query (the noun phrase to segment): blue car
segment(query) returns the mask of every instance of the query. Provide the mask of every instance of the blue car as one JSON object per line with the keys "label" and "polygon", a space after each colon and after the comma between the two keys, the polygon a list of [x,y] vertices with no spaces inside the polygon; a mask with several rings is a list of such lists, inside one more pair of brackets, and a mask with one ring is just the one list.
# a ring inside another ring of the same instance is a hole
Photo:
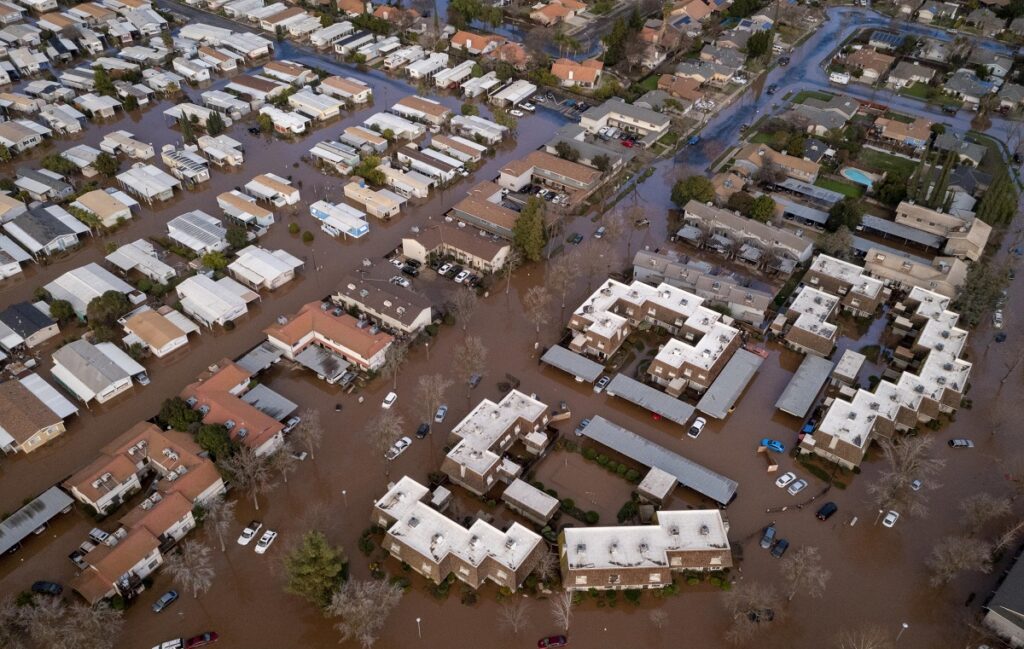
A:
{"label": "blue car", "polygon": [[177,591],[171,590],[163,595],[153,604],[152,609],[154,613],[159,613],[179,598]]}
{"label": "blue car", "polygon": [[694,135],[690,137],[688,141],[688,145],[692,146],[697,144],[699,143],[701,139],[700,135]]}
{"label": "blue car", "polygon": [[784,453],[785,449],[784,445],[779,441],[767,438],[762,438],[759,445],[765,447],[769,450],[776,453]]}

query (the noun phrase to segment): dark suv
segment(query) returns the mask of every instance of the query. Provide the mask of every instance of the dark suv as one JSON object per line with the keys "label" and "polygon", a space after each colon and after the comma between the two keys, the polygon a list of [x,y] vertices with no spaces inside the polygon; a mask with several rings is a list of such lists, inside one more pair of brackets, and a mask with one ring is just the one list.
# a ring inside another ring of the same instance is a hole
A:
{"label": "dark suv", "polygon": [[816,516],[819,520],[824,521],[834,515],[838,509],[838,506],[833,502],[826,503],[817,511]]}
{"label": "dark suv", "polygon": [[429,424],[425,423],[421,423],[418,428],[415,434],[417,438],[422,439],[426,437],[430,433],[430,428]]}

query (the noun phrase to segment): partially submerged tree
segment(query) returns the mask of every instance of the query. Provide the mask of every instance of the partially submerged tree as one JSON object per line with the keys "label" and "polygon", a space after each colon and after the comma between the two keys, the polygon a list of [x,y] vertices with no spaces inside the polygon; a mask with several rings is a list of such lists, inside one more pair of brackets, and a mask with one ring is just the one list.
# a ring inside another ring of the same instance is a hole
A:
{"label": "partially submerged tree", "polygon": [[231,456],[220,461],[219,465],[229,474],[237,486],[252,497],[255,509],[259,510],[259,496],[270,492],[275,486],[272,462],[269,457],[257,455],[255,451],[243,443],[236,453]]}
{"label": "partially submerged tree", "polygon": [[384,580],[371,580],[369,581],[349,581],[335,593],[326,611],[326,615],[342,618],[335,626],[340,633],[342,642],[350,640],[358,642],[363,649],[368,649],[373,646],[392,611],[398,605],[403,593],[401,587]]}
{"label": "partially submerged tree", "polygon": [[397,382],[401,367],[408,355],[408,345],[396,342],[392,342],[385,354],[385,360],[381,367],[380,372],[383,377],[392,379],[393,383],[393,390],[397,390]]}
{"label": "partially submerged tree", "polygon": [[544,219],[545,202],[537,197],[531,197],[516,219],[512,232],[513,244],[522,257],[528,261],[533,262],[539,261],[542,257],[544,248],[547,243],[547,237]]}
{"label": "partially submerged tree", "polygon": [[835,649],[891,649],[895,647],[892,634],[881,627],[876,625],[868,625],[852,630],[841,630],[835,640]]}
{"label": "partially submerged tree", "polygon": [[1012,506],[1009,498],[994,496],[986,492],[978,492],[963,499],[959,504],[959,508],[964,526],[969,533],[978,534],[984,526],[989,523],[1007,516],[1012,512]]}
{"label": "partially submerged tree", "polygon": [[450,310],[455,319],[456,324],[460,325],[464,333],[468,330],[468,326],[479,305],[480,301],[475,292],[471,290],[466,290],[459,286],[451,295],[449,299]]}
{"label": "partially submerged tree", "polygon": [[949,582],[962,572],[967,571],[975,571],[987,574],[992,570],[992,545],[978,538],[964,535],[954,535],[943,538],[935,545],[931,554],[926,562],[932,574],[930,581],[932,586],[939,587]]}
{"label": "partially submerged tree", "polygon": [[535,344],[539,342],[541,327],[548,323],[549,319],[549,308],[551,300],[551,295],[546,287],[542,285],[530,287],[526,292],[523,299],[523,307],[528,320],[534,325],[536,337]]}
{"label": "partially submerged tree", "polygon": [[751,582],[733,587],[722,596],[722,603],[733,621],[723,637],[731,644],[742,644],[750,639],[763,626],[779,618],[782,611],[773,607],[780,601],[774,586]]}
{"label": "partially submerged tree", "polygon": [[715,197],[715,192],[714,187],[709,179],[702,175],[693,175],[678,180],[673,186],[671,193],[671,201],[680,207],[684,207],[691,199],[702,203],[712,202]]}
{"label": "partially submerged tree", "polygon": [[303,597],[319,608],[324,609],[330,605],[335,592],[344,579],[345,566],[347,560],[342,550],[331,545],[324,534],[317,530],[311,530],[303,536],[301,543],[286,555],[284,562],[287,578],[286,591]]}
{"label": "partially submerged tree", "polygon": [[822,597],[832,573],[822,566],[820,554],[817,547],[811,546],[803,546],[785,556],[782,562],[783,576],[789,590],[788,598],[790,602],[799,592],[804,592],[812,598],[818,598]]}
{"label": "partially submerged tree", "polygon": [[194,540],[186,540],[179,546],[178,551],[169,555],[165,562],[165,567],[177,584],[186,591],[190,591],[194,598],[207,591],[212,586],[215,574],[211,559],[211,549],[206,545]]}
{"label": "partially submerged tree", "polygon": [[430,422],[437,410],[444,402],[446,394],[454,382],[441,373],[431,375],[421,375],[418,379],[414,397],[422,416],[423,421]]}
{"label": "partially submerged tree", "polygon": [[853,246],[853,236],[851,231],[845,225],[840,227],[834,232],[823,232],[817,237],[816,245],[820,251],[831,256],[842,259],[848,256]]}
{"label": "partially submerged tree", "polygon": [[[366,437],[370,444],[372,449],[382,457],[387,451],[401,436],[404,426],[404,419],[391,409],[382,411],[367,424]],[[389,473],[387,460],[385,458],[384,467],[385,477]]]}
{"label": "partially submerged tree", "polygon": [[567,590],[563,590],[552,597],[550,601],[551,611],[552,617],[557,627],[565,633],[569,632],[572,615],[573,597],[573,593]]}
{"label": "partially submerged tree", "polygon": [[305,408],[300,413],[301,422],[294,428],[290,434],[293,440],[307,449],[310,454],[311,458],[315,460],[315,452],[319,447],[321,443],[323,435],[323,427],[321,423],[319,410],[315,408]]}
{"label": "partially submerged tree", "polygon": [[928,457],[933,438],[923,436],[897,438],[892,440],[882,440],[879,444],[887,467],[869,487],[869,492],[880,509],[894,509],[911,516],[924,516],[927,512],[927,497],[924,490],[916,490],[912,488],[913,482],[919,480],[930,489],[934,487],[934,479],[945,465],[945,460]]}
{"label": "partially submerged tree", "polygon": [[466,381],[467,389],[467,403],[471,400],[471,387],[470,380],[474,375],[481,376],[485,373],[488,351],[481,338],[477,336],[467,336],[455,349],[452,355],[452,365],[457,375]]}
{"label": "partially submerged tree", "polygon": [[502,602],[499,607],[499,625],[514,636],[518,636],[521,631],[525,628],[529,620],[530,610],[529,601],[523,597],[512,597]]}
{"label": "partially submerged tree", "polygon": [[226,551],[225,535],[233,522],[237,501],[227,499],[222,495],[217,495],[202,505],[203,515],[203,525],[216,536],[220,544],[222,552]]}

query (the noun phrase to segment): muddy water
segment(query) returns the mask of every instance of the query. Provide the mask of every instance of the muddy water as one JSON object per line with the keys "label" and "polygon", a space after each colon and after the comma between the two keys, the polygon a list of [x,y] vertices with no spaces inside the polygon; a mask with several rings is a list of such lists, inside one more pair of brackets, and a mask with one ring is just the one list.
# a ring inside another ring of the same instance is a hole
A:
{"label": "muddy water", "polygon": [[[1002,488],[992,464],[1021,450],[1019,441],[1007,433],[989,434],[997,403],[1020,394],[1019,372],[999,385],[1018,353],[1013,342],[1024,314],[1016,284],[1006,311],[1010,343],[991,346],[987,325],[972,340],[974,410],[962,412],[956,423],[938,434],[936,453],[950,460],[926,520],[902,519],[894,530],[873,525],[876,511],[869,503],[865,488],[880,467],[872,460],[846,490],[833,490],[805,508],[768,514],[765,510],[798,503],[774,485],[754,447],[758,438],[771,435],[792,444],[799,422],[773,409],[800,357],[774,348],[736,410],[726,422],[713,422],[699,440],[684,439],[682,428],[592,390],[537,362],[532,328],[522,315],[521,295],[544,280],[543,267],[522,269],[506,294],[503,285],[486,298],[469,326],[489,347],[489,372],[471,400],[501,397],[496,384],[508,371],[523,380],[521,388],[550,403],[567,399],[575,417],[562,425],[569,434],[581,417],[600,414],[739,481],[739,498],[726,510],[735,544],[743,549],[741,581],[780,582],[779,563],[757,547],[756,532],[771,520],[794,545],[818,545],[833,576],[826,597],[815,601],[799,594],[789,606],[791,616],[758,637],[760,647],[815,647],[839,628],[874,622],[896,633],[902,621],[910,624],[900,646],[917,647],[960,646],[956,616],[968,592],[987,593],[994,577],[967,576],[942,591],[929,590],[923,560],[935,539],[957,527],[956,501],[975,490]],[[228,132],[245,144],[248,158],[241,172],[214,171],[210,184],[143,213],[107,240],[123,242],[164,233],[166,220],[195,207],[216,214],[215,195],[268,170],[303,182],[303,204],[294,215],[283,213],[261,245],[288,250],[310,261],[301,279],[262,299],[231,333],[205,331],[176,357],[149,362],[153,383],[109,404],[83,412],[63,438],[30,456],[2,460],[0,510],[9,510],[92,459],[99,448],[136,421],[153,415],[165,397],[175,394],[205,366],[223,356],[235,357],[262,339],[260,332],[277,317],[325,294],[364,257],[378,258],[395,247],[409,228],[436,219],[476,181],[492,177],[501,164],[541,145],[558,125],[557,118],[544,111],[521,122],[516,144],[506,146],[471,178],[415,207],[391,223],[372,222],[370,235],[355,244],[335,241],[318,232],[304,206],[320,197],[340,198],[341,182],[297,161],[316,140],[334,136],[375,109],[368,107],[293,143],[249,136],[241,123]],[[240,501],[232,537],[254,516],[282,535],[265,557],[233,544],[216,556],[217,581],[212,590],[196,601],[186,597],[157,617],[147,609],[152,600],[172,585],[167,574],[157,575],[156,584],[128,614],[122,648],[150,647],[162,640],[212,629],[221,633],[221,647],[325,647],[337,644],[331,624],[283,590],[279,559],[314,519],[321,520],[333,541],[348,550],[355,578],[367,577],[366,559],[356,550],[359,533],[367,526],[372,500],[385,490],[384,464],[361,434],[390,385],[380,380],[366,391],[363,404],[304,373],[275,369],[265,381],[301,406],[318,408],[327,431],[322,448],[262,502],[258,513],[246,499]],[[478,647],[530,647],[537,637],[556,632],[544,602],[533,602],[529,627],[517,638],[498,632],[494,588],[485,588],[477,606],[464,607],[456,594],[441,603],[430,595],[417,577],[376,645],[380,647]],[[639,609],[621,601],[614,610],[587,603],[577,610],[570,633],[574,647],[678,647],[682,636],[694,647],[716,647],[727,622],[715,591],[684,586],[681,596],[662,602],[672,621],[662,634],[649,627],[647,612],[656,602],[647,596]],[[14,592],[41,578],[67,582],[75,573],[66,556],[84,537],[91,523],[76,513],[62,520],[18,554],[0,561],[0,591]],[[538,477],[609,522],[628,493],[628,485],[572,455],[553,453],[537,469]],[[398,410],[411,434],[420,417],[412,397],[417,375],[446,371],[462,330],[446,328],[430,348],[413,351],[398,381]],[[450,391],[448,421],[427,440],[419,440],[389,467],[392,479],[405,473],[422,480],[439,465],[442,434],[469,410],[462,385]],[[101,257],[103,238],[49,266],[29,268],[24,277],[0,287],[0,303],[29,298],[34,287],[65,271]],[[164,103],[142,114],[91,127],[78,141],[96,144],[104,131],[125,128],[157,146],[178,138],[161,113]],[[642,236],[657,246],[664,235],[668,185],[654,177],[644,184],[641,197],[651,212],[652,228]],[[379,110],[410,91],[372,74]],[[823,498],[838,502],[841,511],[826,524],[813,519],[813,511]],[[811,482],[804,500],[821,492],[822,484],[786,458],[780,460],[780,471],[794,470]],[[415,284],[429,294],[454,289],[428,271]],[[310,247],[286,233],[292,219],[318,234]],[[979,447],[955,454],[943,444],[951,436],[972,437]],[[707,506],[694,494],[679,490],[672,506]],[[541,343],[555,343],[560,326],[555,312]],[[579,218],[570,227],[589,236],[597,225]],[[859,348],[879,332],[848,343]],[[582,298],[586,288],[581,282],[570,304]],[[476,501],[459,497],[464,509]]]}

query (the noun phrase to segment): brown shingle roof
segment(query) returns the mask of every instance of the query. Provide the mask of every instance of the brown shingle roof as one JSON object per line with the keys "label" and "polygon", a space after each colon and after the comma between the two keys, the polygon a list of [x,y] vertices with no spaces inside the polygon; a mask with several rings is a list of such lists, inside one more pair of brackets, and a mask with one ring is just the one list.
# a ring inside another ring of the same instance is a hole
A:
{"label": "brown shingle roof", "polygon": [[24,443],[42,429],[59,423],[63,420],[54,413],[29,390],[17,380],[11,380],[0,384],[0,421],[3,427],[15,440],[19,445]]}

